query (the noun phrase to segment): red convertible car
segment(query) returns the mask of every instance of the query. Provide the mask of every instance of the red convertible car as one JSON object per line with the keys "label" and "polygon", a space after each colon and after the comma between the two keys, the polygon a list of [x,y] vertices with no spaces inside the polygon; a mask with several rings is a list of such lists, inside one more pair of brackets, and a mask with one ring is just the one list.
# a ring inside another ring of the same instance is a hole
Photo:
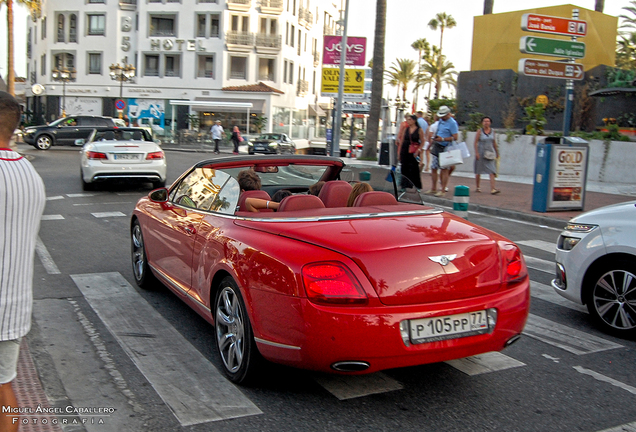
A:
{"label": "red convertible car", "polygon": [[[263,359],[295,367],[334,373],[357,374],[455,359],[503,349],[519,338],[527,318],[530,298],[529,279],[521,251],[514,243],[495,233],[442,210],[423,205],[417,189],[400,190],[398,185],[404,186],[391,171],[379,167],[362,171],[351,168],[338,158],[318,156],[267,156],[261,158],[229,157],[196,163],[169,188],[156,189],[137,203],[131,220],[132,262],[136,284],[144,288],[159,280],[214,326],[216,343],[227,377],[238,384],[255,376]],[[281,201],[277,211],[246,212],[245,199],[250,196],[267,199],[282,188],[293,193]],[[260,190],[242,191],[237,179],[239,172],[249,169],[259,174],[262,186]],[[351,207],[346,204],[354,182],[364,179],[375,189],[359,195]],[[308,194],[309,187],[320,180],[326,182],[317,196]]]}

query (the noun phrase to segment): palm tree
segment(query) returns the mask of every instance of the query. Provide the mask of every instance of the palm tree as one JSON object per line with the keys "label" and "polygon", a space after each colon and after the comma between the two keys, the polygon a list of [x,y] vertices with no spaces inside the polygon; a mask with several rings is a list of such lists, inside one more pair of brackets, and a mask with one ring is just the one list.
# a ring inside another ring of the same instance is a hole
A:
{"label": "palm tree", "polygon": [[19,4],[24,4],[33,12],[39,12],[41,4],[41,0],[0,0],[0,4],[5,3],[7,6],[7,72],[6,80],[7,86],[7,92],[13,96],[15,93],[14,46],[13,45],[13,5],[14,1]]}
{"label": "palm tree", "polygon": [[627,69],[636,71],[636,32],[633,32],[626,35],[622,35],[617,42],[616,59],[616,66],[623,69]]}
{"label": "palm tree", "polygon": [[595,0],[595,11],[603,13],[604,7],[604,0]]}
{"label": "palm tree", "polygon": [[430,81],[435,84],[436,88],[441,88],[442,84],[446,84],[450,87],[456,88],[456,79],[457,73],[454,69],[454,65],[450,62],[446,60],[445,56],[437,54],[425,59],[425,62],[422,66],[422,79],[426,81],[426,77],[430,77]]}
{"label": "palm tree", "polygon": [[362,158],[368,160],[376,158],[377,144],[382,101],[384,60],[384,52],[386,25],[386,0],[377,0],[376,5],[376,20],[375,25],[374,48],[372,63],[372,79],[371,104],[367,126],[367,130],[362,151]]}
{"label": "palm tree", "polygon": [[636,0],[630,0],[630,6],[625,7],[621,8],[631,13],[631,16],[626,15],[622,14],[618,17],[624,20],[620,28],[629,28],[636,29]]}
{"label": "palm tree", "polygon": [[[419,74],[421,67],[421,62],[423,55],[427,55],[430,51],[430,45],[424,37],[413,42],[411,46],[413,49],[418,51],[418,65],[417,70]],[[414,101],[416,109],[418,104],[419,98],[419,86],[416,85],[415,90],[415,101]]]}
{"label": "palm tree", "polygon": [[483,14],[485,15],[494,13],[493,12],[494,0],[484,0],[484,10]]}
{"label": "palm tree", "polygon": [[414,80],[416,76],[415,69],[415,62],[410,59],[397,59],[386,73],[390,80],[394,80],[402,91],[403,100],[406,100],[406,93],[410,82]]}
{"label": "palm tree", "polygon": [[[428,25],[432,30],[436,31],[439,26],[440,30],[440,42],[439,49],[440,55],[439,59],[441,62],[442,56],[443,38],[444,28],[451,28],[456,27],[457,23],[454,18],[450,15],[446,14],[445,11],[437,14],[434,18],[429,21]],[[439,94],[441,89],[441,77],[438,76],[436,82],[436,86],[435,99],[439,98]],[[441,63],[438,67],[441,71]]]}

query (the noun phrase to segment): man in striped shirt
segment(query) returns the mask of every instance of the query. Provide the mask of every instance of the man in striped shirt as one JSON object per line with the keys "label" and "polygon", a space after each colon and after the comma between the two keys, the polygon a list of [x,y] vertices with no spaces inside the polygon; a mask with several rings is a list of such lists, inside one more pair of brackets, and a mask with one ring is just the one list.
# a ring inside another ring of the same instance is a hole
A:
{"label": "man in striped shirt", "polygon": [[[0,407],[18,408],[11,382],[16,376],[17,363],[21,338],[29,332],[31,326],[33,265],[35,246],[45,202],[45,191],[43,181],[29,162],[18,153],[9,149],[10,140],[21,118],[20,107],[14,97],[7,93],[0,91]],[[17,431],[20,423],[14,420],[18,415],[5,414],[4,410],[0,417],[0,431]]]}

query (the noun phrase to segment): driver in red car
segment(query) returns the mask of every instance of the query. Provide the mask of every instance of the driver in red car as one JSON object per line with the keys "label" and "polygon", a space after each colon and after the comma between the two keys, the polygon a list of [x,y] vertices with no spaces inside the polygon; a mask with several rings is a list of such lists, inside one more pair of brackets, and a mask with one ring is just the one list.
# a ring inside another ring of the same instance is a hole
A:
{"label": "driver in red car", "polygon": [[[253,190],[261,190],[261,182],[260,178],[256,172],[250,169],[239,172],[237,179],[242,192]],[[272,200],[267,200],[259,198],[249,197],[245,201],[245,206],[248,211],[253,212],[259,212],[259,210],[268,209],[277,210],[279,206],[279,203]]]}

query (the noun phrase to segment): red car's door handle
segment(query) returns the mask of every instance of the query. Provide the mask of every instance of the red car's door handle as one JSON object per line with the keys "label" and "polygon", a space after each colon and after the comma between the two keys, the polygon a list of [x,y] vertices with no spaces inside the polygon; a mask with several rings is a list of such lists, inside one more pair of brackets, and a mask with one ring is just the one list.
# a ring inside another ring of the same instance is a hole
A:
{"label": "red car's door handle", "polygon": [[196,229],[191,225],[184,227],[185,232],[188,234],[192,235],[196,233]]}

